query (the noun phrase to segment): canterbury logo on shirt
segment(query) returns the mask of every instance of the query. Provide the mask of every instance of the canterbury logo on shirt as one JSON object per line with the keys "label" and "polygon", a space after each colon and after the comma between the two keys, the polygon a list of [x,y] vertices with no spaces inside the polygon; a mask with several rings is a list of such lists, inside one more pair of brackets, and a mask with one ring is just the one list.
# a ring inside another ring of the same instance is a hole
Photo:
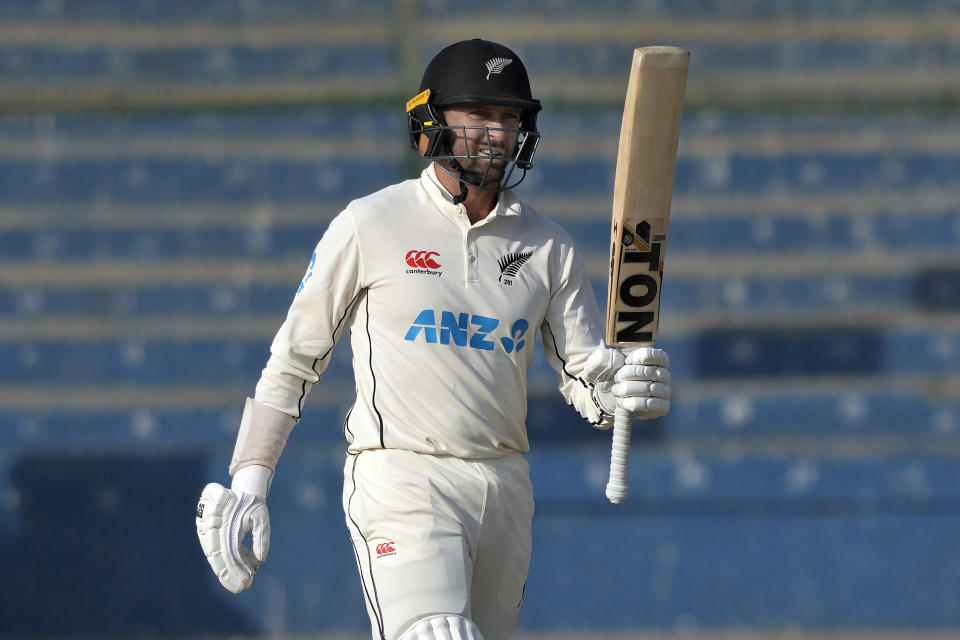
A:
{"label": "canterbury logo on shirt", "polygon": [[529,327],[529,322],[522,318],[511,323],[508,336],[498,336],[494,334],[501,325],[500,320],[480,315],[445,311],[438,313],[432,309],[424,309],[416,317],[403,338],[407,341],[416,341],[421,335],[426,343],[464,347],[493,352],[498,341],[506,353],[519,352],[526,344],[525,335]]}
{"label": "canterbury logo on shirt", "polygon": [[439,269],[441,266],[433,257],[439,257],[439,253],[435,251],[426,251],[414,249],[408,252],[405,259],[406,263],[412,267],[417,267],[433,269]]}
{"label": "canterbury logo on shirt", "polygon": [[407,270],[407,273],[424,273],[439,275],[443,272],[438,271],[442,265],[435,259],[441,256],[438,252],[433,251],[413,249],[407,252],[405,257],[405,261],[407,265],[414,268]]}

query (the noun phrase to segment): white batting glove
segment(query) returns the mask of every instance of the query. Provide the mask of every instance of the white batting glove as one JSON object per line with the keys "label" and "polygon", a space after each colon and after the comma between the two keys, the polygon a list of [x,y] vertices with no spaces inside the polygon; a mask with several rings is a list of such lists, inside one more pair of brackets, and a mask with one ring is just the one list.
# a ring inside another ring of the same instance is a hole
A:
{"label": "white batting glove", "polygon": [[624,351],[609,347],[601,346],[588,357],[584,373],[585,377],[594,383],[594,401],[604,414],[613,414],[618,407],[625,409],[633,420],[651,419],[662,416],[669,412],[671,392],[670,384],[669,357],[663,349],[648,347],[631,348]]}
{"label": "white batting glove", "polygon": [[[210,483],[204,489],[198,503],[196,517],[197,533],[204,553],[211,567],[224,587],[234,593],[239,593],[250,586],[260,563],[266,559],[270,543],[270,522],[265,500],[272,474],[268,468],[253,465],[239,469],[236,473],[231,490],[217,483]],[[252,533],[252,551],[241,543],[248,533]]]}

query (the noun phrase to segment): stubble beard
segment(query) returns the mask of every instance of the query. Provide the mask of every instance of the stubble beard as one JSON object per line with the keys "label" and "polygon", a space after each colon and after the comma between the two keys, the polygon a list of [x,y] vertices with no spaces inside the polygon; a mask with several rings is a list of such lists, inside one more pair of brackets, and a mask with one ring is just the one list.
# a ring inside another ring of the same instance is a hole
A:
{"label": "stubble beard", "polygon": [[[458,160],[461,176],[465,181],[485,187],[490,187],[498,185],[503,176],[506,165],[509,158],[505,146],[496,145],[490,150],[492,157],[487,157],[486,151],[490,147],[484,142],[475,139],[471,144],[476,151],[471,158],[462,158]],[[461,140],[457,144],[457,154],[466,155],[465,143]]]}

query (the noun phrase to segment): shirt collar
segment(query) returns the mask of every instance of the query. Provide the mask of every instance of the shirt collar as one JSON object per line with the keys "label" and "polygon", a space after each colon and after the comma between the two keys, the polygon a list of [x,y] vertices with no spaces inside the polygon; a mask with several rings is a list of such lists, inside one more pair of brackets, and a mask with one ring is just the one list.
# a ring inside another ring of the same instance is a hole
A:
{"label": "shirt collar", "polygon": [[[432,161],[421,173],[420,181],[431,200],[446,217],[456,220],[460,218],[466,219],[466,215],[460,205],[453,204],[453,197],[441,183],[436,173],[436,164]],[[521,215],[522,209],[522,204],[510,190],[503,190],[499,195],[497,204],[491,213],[477,224],[482,224],[491,220],[496,217]]]}

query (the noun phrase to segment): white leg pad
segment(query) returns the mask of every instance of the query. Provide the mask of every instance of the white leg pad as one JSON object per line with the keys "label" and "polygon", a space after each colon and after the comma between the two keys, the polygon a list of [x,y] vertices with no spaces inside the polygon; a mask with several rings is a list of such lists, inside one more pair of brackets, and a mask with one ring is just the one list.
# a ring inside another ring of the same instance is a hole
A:
{"label": "white leg pad", "polygon": [[457,615],[444,614],[432,616],[419,620],[410,627],[400,636],[399,640],[483,640],[479,630],[473,622],[467,618]]}

